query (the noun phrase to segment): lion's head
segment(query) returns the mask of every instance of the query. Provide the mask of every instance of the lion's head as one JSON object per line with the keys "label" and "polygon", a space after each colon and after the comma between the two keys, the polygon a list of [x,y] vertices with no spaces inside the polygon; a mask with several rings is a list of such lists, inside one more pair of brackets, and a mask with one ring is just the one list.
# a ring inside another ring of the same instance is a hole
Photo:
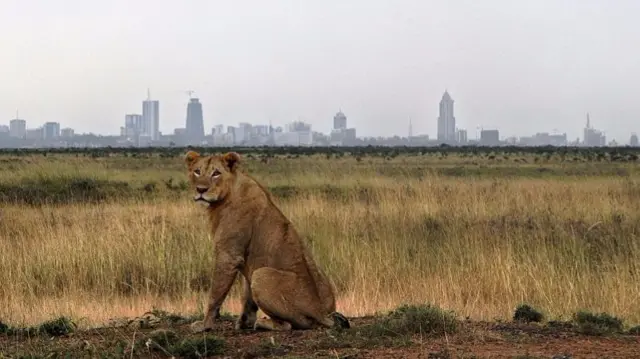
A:
{"label": "lion's head", "polygon": [[194,151],[188,151],[185,157],[189,173],[189,181],[196,192],[194,196],[194,201],[209,205],[223,201],[229,193],[236,178],[237,172],[236,172],[240,159],[240,155],[234,152],[230,152],[223,155],[218,155],[202,156],[198,153]]}

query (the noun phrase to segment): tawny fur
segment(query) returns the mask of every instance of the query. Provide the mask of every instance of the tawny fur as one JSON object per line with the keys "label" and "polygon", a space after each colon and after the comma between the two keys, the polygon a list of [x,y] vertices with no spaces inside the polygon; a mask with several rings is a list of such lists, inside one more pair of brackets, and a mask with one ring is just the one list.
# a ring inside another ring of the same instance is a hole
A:
{"label": "tawny fur", "polygon": [[[206,205],[214,242],[215,265],[209,301],[204,321],[194,324],[194,331],[211,330],[238,272],[243,281],[243,310],[236,324],[237,329],[251,328],[273,330],[308,329],[318,326],[329,327],[335,326],[349,327],[348,319],[336,312],[335,293],[332,283],[317,265],[292,224],[274,204],[268,191],[253,178],[239,170],[240,156],[233,152],[220,156],[202,156],[190,150],[186,156],[190,182],[195,191],[194,200]],[[256,314],[259,307],[269,318],[257,319]]]}

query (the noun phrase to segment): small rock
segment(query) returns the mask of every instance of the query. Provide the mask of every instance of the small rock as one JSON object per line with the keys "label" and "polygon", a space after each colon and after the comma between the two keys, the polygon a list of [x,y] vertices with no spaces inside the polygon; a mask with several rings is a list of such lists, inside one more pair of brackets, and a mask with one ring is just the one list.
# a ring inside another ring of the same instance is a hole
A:
{"label": "small rock", "polygon": [[136,329],[148,329],[152,328],[157,325],[161,322],[160,318],[150,313],[148,313],[131,321],[128,325],[129,328]]}
{"label": "small rock", "polygon": [[198,321],[196,321],[191,324],[190,327],[191,331],[194,333],[199,333],[204,332],[204,321],[202,320]]}

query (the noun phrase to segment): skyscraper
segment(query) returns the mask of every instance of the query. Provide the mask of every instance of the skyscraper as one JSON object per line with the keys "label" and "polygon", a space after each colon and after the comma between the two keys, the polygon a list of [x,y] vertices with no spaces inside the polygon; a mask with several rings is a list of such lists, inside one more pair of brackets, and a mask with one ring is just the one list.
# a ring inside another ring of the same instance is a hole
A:
{"label": "skyscraper", "polygon": [[10,121],[10,136],[16,138],[24,139],[26,136],[26,121],[22,119],[17,118]]}
{"label": "skyscraper", "polygon": [[143,103],[142,119],[143,118],[142,134],[150,136],[153,141],[158,141],[160,136],[159,129],[159,101],[155,100],[151,100],[149,90],[147,99]]}
{"label": "skyscraper", "polygon": [[338,130],[346,130],[347,126],[347,119],[344,113],[341,110],[334,116],[333,121],[333,129]]}
{"label": "skyscraper", "polygon": [[589,113],[587,113],[586,123],[586,127],[584,129],[584,134],[583,145],[591,147],[596,146],[605,146],[606,142],[606,137],[602,131],[597,130],[591,126]]}
{"label": "skyscraper", "polygon": [[201,141],[205,136],[203,120],[203,115],[202,104],[200,103],[198,98],[191,98],[189,103],[187,107],[187,111],[186,126],[185,126],[187,138],[191,140]]}
{"label": "skyscraper", "polygon": [[126,137],[133,138],[137,138],[140,134],[144,134],[144,125],[143,116],[139,114],[125,114],[125,126],[121,128],[121,136]]}
{"label": "skyscraper", "polygon": [[46,122],[43,127],[42,132],[43,130],[43,135],[45,140],[51,140],[60,137],[60,124],[57,122]]}
{"label": "skyscraper", "polygon": [[456,142],[455,121],[453,108],[454,102],[446,89],[440,102],[439,111],[438,123],[437,136],[438,141],[445,142]]}

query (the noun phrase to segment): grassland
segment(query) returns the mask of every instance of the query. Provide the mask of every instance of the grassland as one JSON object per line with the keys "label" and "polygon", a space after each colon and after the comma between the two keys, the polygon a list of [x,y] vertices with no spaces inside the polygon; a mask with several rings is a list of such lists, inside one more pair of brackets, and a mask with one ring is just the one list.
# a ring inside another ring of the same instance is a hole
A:
{"label": "grassland", "polygon": [[[338,309],[348,316],[359,317],[397,308],[400,304],[432,304],[474,321],[512,320],[514,308],[524,302],[541,309],[546,319],[569,320],[580,310],[611,313],[622,318],[627,328],[640,323],[640,192],[640,172],[637,153],[524,151],[484,152],[437,150],[410,153],[395,149],[382,153],[262,154],[257,151],[243,153],[243,167],[270,188],[283,212],[293,221],[321,264],[335,282],[339,292]],[[31,326],[58,316],[72,317],[84,327],[102,326],[113,318],[137,316],[154,307],[185,315],[202,313],[212,266],[212,244],[203,210],[189,200],[182,151],[141,153],[106,151],[99,153],[5,153],[0,156],[0,299],[0,321],[16,326]],[[235,286],[222,311],[237,313],[239,288]]]}

